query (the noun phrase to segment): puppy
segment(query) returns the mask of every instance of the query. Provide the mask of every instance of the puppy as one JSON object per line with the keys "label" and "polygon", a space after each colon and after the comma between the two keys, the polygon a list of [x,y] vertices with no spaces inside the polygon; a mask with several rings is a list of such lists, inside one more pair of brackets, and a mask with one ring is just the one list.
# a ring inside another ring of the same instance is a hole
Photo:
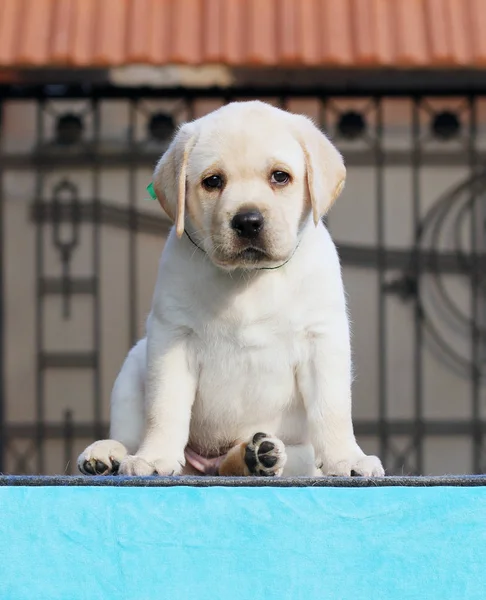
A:
{"label": "puppy", "polygon": [[290,476],[339,475],[384,476],[379,458],[365,455],[354,438],[351,413],[351,360],[349,328],[338,253],[321,219],[344,187],[345,171],[342,157],[326,137],[304,116],[294,115],[257,101],[230,104],[181,127],[154,172],[154,189],[162,207],[175,223],[162,254],[145,338],[130,351],[114,385],[111,402],[111,439],[92,443],[78,458],[79,469],[86,474],[162,475],[206,473],[225,475],[283,475]]}

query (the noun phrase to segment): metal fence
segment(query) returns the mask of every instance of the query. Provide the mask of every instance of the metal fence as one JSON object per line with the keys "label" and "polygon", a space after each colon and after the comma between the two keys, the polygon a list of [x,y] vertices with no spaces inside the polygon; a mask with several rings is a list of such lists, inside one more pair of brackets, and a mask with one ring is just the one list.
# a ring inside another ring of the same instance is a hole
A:
{"label": "metal fence", "polygon": [[[167,221],[139,207],[138,168],[152,169],[178,122],[195,117],[198,103],[218,103],[257,97],[292,109],[292,102],[311,102],[316,117],[342,150],[351,171],[355,167],[371,175],[374,241],[366,244],[336,238],[345,271],[348,267],[373,272],[377,315],[371,351],[376,368],[376,412],[355,420],[357,437],[372,438],[390,473],[422,473],[424,469],[424,442],[431,437],[468,439],[471,443],[469,472],[484,472],[486,422],[482,407],[486,366],[485,290],[486,282],[485,210],[486,174],[481,170],[486,150],[481,141],[483,96],[457,95],[452,98],[395,93],[393,98],[403,101],[407,115],[402,118],[396,144],[388,141],[389,130],[399,126],[385,115],[389,95],[343,94],[336,98],[319,89],[266,91],[246,89],[223,92],[216,90],[129,90],[55,86],[38,88],[9,87],[2,90],[3,119],[0,134],[0,246],[1,254],[0,303],[6,294],[5,268],[17,258],[4,252],[5,212],[9,199],[1,175],[30,173],[36,181],[26,220],[35,243],[32,257],[36,291],[30,306],[35,315],[35,389],[29,401],[34,408],[33,418],[10,420],[8,408],[15,399],[6,394],[6,307],[0,304],[0,471],[46,473],[46,443],[56,439],[68,473],[72,472],[76,441],[105,437],[108,423],[103,411],[101,346],[103,342],[100,304],[103,286],[100,237],[104,227],[111,226],[123,231],[128,240],[128,253],[112,268],[127,269],[127,348],[138,336],[137,254],[146,236],[167,234]],[[397,418],[390,414],[390,381],[392,365],[388,359],[390,331],[395,325],[387,305],[391,298],[407,306],[413,363],[409,376],[411,412],[407,418]],[[424,351],[432,352],[443,367],[467,383],[468,418],[430,418],[425,412]],[[46,346],[46,304],[52,296],[62,300],[61,319],[70,320],[72,301],[82,296],[91,298],[93,309],[87,326],[93,334],[91,350],[51,349]],[[92,373],[92,385],[84,390],[92,418],[79,420],[66,408],[63,419],[49,420],[46,411],[46,374],[75,369]],[[397,248],[393,243],[393,225],[387,217],[386,169],[403,168],[408,171],[411,239]],[[6,109],[11,102],[35,106],[35,137],[28,151],[9,150],[3,143]],[[425,204],[421,179],[425,167],[447,170],[460,164],[466,174],[444,192]],[[103,137],[104,102],[115,99],[126,103],[123,142],[110,146]],[[110,202],[101,195],[101,172],[112,169],[122,170],[127,174],[128,200],[125,206]],[[89,224],[91,251],[89,273],[79,277],[72,272],[82,233]],[[446,281],[449,276],[457,277],[468,289],[466,306],[451,292]],[[81,169],[90,174],[90,194],[87,198],[69,173]],[[60,264],[59,276],[46,273],[46,247],[50,246]],[[454,335],[467,341],[456,346]],[[333,213],[328,222],[333,233]],[[397,447],[395,438],[406,441]],[[454,336],[443,333],[450,328]]]}

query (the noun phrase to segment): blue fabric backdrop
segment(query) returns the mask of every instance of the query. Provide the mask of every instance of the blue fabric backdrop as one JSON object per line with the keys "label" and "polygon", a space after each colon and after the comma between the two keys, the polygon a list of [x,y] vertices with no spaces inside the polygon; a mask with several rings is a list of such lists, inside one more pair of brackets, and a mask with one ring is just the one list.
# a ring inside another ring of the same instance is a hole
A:
{"label": "blue fabric backdrop", "polygon": [[300,600],[486,600],[486,487],[372,488],[213,488],[179,487],[165,488],[69,487],[0,487],[0,600],[155,600]]}

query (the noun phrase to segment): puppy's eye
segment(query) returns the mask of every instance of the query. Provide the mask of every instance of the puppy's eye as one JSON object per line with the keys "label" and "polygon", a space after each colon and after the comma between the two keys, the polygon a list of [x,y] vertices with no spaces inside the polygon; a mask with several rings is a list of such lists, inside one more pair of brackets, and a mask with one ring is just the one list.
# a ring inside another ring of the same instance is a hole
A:
{"label": "puppy's eye", "polygon": [[218,175],[214,175],[209,177],[208,177],[202,181],[202,185],[207,189],[210,190],[214,190],[222,188],[223,184],[223,178]]}
{"label": "puppy's eye", "polygon": [[290,180],[290,175],[287,173],[283,171],[274,171],[272,174],[271,178],[271,182],[282,186],[282,185],[286,185]]}

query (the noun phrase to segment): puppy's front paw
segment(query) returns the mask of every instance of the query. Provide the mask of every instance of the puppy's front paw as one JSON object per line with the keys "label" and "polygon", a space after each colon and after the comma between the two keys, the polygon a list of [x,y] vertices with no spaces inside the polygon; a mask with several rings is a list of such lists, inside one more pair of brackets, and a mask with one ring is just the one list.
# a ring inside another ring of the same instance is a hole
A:
{"label": "puppy's front paw", "polygon": [[93,443],[85,449],[78,458],[77,462],[78,468],[83,475],[114,475],[118,472],[120,464],[128,453],[125,446],[119,442],[114,440],[102,440]]}
{"label": "puppy's front paw", "polygon": [[277,438],[264,433],[257,433],[252,438],[246,447],[244,458],[246,466],[250,475],[267,476],[281,476],[287,459],[284,443]]}
{"label": "puppy's front paw", "polygon": [[121,475],[136,476],[142,476],[159,475],[164,476],[177,475],[182,471],[183,465],[178,462],[171,463],[162,459],[157,459],[152,461],[148,461],[141,457],[136,455],[132,456],[127,456],[120,465],[119,472]]}
{"label": "puppy's front paw", "polygon": [[351,466],[351,475],[355,475],[367,477],[383,477],[385,473],[384,469],[380,460],[378,457],[372,455],[368,456],[365,455]]}
{"label": "puppy's front paw", "polygon": [[385,474],[382,464],[379,458],[375,456],[367,456],[361,453],[358,455],[353,455],[348,458],[339,460],[327,461],[321,468],[324,475],[349,477],[350,476],[377,477],[383,477]]}

